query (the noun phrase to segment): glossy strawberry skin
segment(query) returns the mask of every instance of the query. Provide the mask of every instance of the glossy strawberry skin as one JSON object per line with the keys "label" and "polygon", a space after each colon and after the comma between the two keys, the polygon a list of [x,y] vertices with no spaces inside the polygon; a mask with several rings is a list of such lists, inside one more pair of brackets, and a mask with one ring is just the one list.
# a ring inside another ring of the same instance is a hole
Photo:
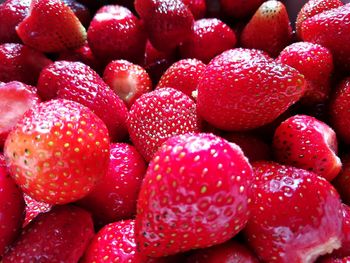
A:
{"label": "glossy strawberry skin", "polygon": [[74,13],[76,16],[85,27],[88,26],[91,20],[91,15],[89,10],[86,6],[79,2],[75,0],[62,0]]}
{"label": "glossy strawberry skin", "polygon": [[189,132],[199,132],[200,127],[195,104],[188,96],[181,92],[172,88],[162,88],[145,94],[138,98],[131,108],[129,113],[128,126],[129,134],[132,141],[135,146],[145,159],[146,161],[150,161],[155,153],[164,141],[175,135],[183,134]]}
{"label": "glossy strawberry skin", "polygon": [[142,25],[138,18],[129,10],[127,8],[117,5],[107,5],[98,10],[90,24],[88,31],[88,42],[94,54],[99,58],[106,62],[109,62],[114,59],[125,59],[136,63],[141,61],[145,49],[146,41],[146,35]]}
{"label": "glossy strawberry skin", "polygon": [[343,223],[342,224],[342,241],[341,248],[340,248],[337,250],[333,251],[332,255],[339,258],[345,257],[349,255],[350,255],[350,207],[344,204],[342,206]]}
{"label": "glossy strawberry skin", "polygon": [[275,131],[273,142],[273,147],[276,160],[282,163],[295,166],[296,167],[311,171],[323,177],[329,181],[335,178],[340,171],[342,166],[340,159],[337,156],[337,152],[338,148],[336,134],[329,126],[313,117],[305,115],[295,115],[281,123],[281,124]]}
{"label": "glossy strawberry skin", "polygon": [[310,105],[325,102],[329,97],[331,86],[331,75],[333,71],[333,58],[331,52],[326,48],[319,45],[306,42],[297,42],[287,47],[282,51],[277,59],[278,62],[286,64],[296,69],[305,76],[306,82],[306,91],[301,101],[305,104]]}
{"label": "glossy strawberry skin", "polygon": [[350,69],[350,48],[347,44],[350,40],[350,29],[349,25],[350,17],[350,4],[349,4],[325,11],[306,20],[302,23],[301,38],[305,41],[319,44],[327,48],[332,52],[335,64],[338,66],[338,70],[342,70],[348,72]]}
{"label": "glossy strawberry skin", "polygon": [[36,200],[52,204],[62,204],[71,202],[81,198],[88,194],[96,184],[107,172],[109,156],[109,141],[107,128],[101,120],[87,108],[75,102],[64,100],[51,100],[27,111],[10,134],[5,143],[4,152],[8,162],[10,173],[22,190]]}
{"label": "glossy strawberry skin", "polygon": [[161,78],[158,83],[157,88],[170,87],[179,90],[187,95],[191,97],[193,94],[193,92],[197,90],[197,86],[200,79],[201,78],[206,66],[204,63],[199,60],[195,59],[184,59],[176,62],[168,68]]}
{"label": "glossy strawberry skin", "polygon": [[187,38],[188,38],[191,32],[194,21],[193,15],[188,7],[180,0],[135,0],[134,4],[137,12],[139,14],[143,21],[147,30],[150,41],[154,47],[162,51],[172,50],[173,49]]}
{"label": "glossy strawberry skin", "polygon": [[271,122],[284,112],[291,105],[300,99],[304,92],[305,84],[304,77],[296,70],[288,66],[273,62],[261,53],[244,49],[235,49],[226,51],[213,59],[208,65],[203,73],[203,77],[198,85],[198,91],[197,104],[199,115],[205,120],[217,128],[230,131],[240,131],[259,127]]}
{"label": "glossy strawberry skin", "polygon": [[109,86],[124,102],[129,109],[137,98],[143,94],[148,92],[152,90],[152,82],[146,70],[140,66],[125,60],[114,60],[109,63],[106,67],[103,74],[103,79]]}
{"label": "glossy strawberry skin", "polygon": [[0,154],[0,196],[1,200],[0,209],[0,223],[2,227],[0,229],[0,257],[4,252],[6,247],[10,245],[15,239],[19,235],[23,219],[24,219],[24,212],[25,206],[22,192],[15,183],[13,179],[8,174],[3,154]]}
{"label": "glossy strawberry skin", "polygon": [[334,185],[341,197],[343,202],[348,205],[350,205],[350,156],[348,155],[344,155],[341,160],[343,165],[342,170],[338,176],[332,181],[333,186]]}
{"label": "glossy strawberry skin", "polygon": [[20,236],[4,256],[3,261],[5,263],[26,261],[27,262],[41,262],[45,263],[52,262],[77,262],[83,254],[90,240],[94,236],[93,222],[90,214],[84,210],[80,208],[72,206],[59,206],[47,213],[41,214],[30,224],[24,229]]}
{"label": "glossy strawberry skin", "polygon": [[262,4],[245,27],[241,35],[241,39],[240,39],[242,47],[259,49],[265,51],[274,57],[276,57],[282,49],[288,45],[291,41],[292,35],[292,30],[286,8],[282,2],[271,0]]}
{"label": "glossy strawberry skin", "polygon": [[21,44],[8,43],[0,45],[0,81],[6,82],[13,81],[19,81],[31,85],[36,85],[40,72],[43,68],[52,62],[47,58],[40,52],[23,45]]}
{"label": "glossy strawberry skin", "polygon": [[136,225],[136,240],[140,249],[143,254],[155,257],[164,256],[196,248],[203,248],[224,242],[237,234],[244,226],[249,217],[248,202],[248,197],[252,175],[251,167],[239,147],[211,134],[185,134],[172,137],[163,144],[150,163],[142,185],[137,206]]}
{"label": "glossy strawberry skin", "polygon": [[97,73],[85,64],[78,62],[57,61],[50,65],[43,70],[40,75],[37,86],[39,94],[42,98],[47,99],[58,98],[72,100],[80,103],[89,108],[104,121],[108,128],[110,137],[114,140],[122,140],[125,136],[127,132],[126,127],[126,121],[128,113],[125,105],[121,99],[113,92]]}
{"label": "glossy strawberry skin", "polygon": [[258,162],[253,164],[255,178],[252,191],[251,216],[244,231],[250,245],[261,259],[268,262],[313,262],[318,256],[328,253],[341,246],[341,234],[342,221],[341,202],[338,194],[331,184],[324,179],[311,172],[270,162]]}
{"label": "glossy strawberry skin", "polygon": [[16,81],[12,81],[7,83],[0,86],[0,99],[1,97],[0,112],[2,113],[0,117],[0,147],[2,147],[8,135],[12,128],[16,125],[17,121],[21,118],[25,111],[36,105],[40,102],[40,98],[38,97],[36,88],[32,86],[26,85],[20,82]]}
{"label": "glossy strawberry skin", "polygon": [[209,63],[212,58],[226,50],[232,48],[236,45],[237,41],[236,36],[233,30],[227,25],[218,19],[214,18],[208,18],[206,19],[202,19],[195,21],[192,34],[186,41],[184,41],[180,47],[180,53],[183,58],[195,58],[200,60],[205,63]]}
{"label": "glossy strawberry skin", "polygon": [[23,223],[23,227],[24,227],[30,223],[35,218],[40,214],[43,213],[50,211],[52,207],[52,205],[37,201],[26,194],[24,194],[24,198],[26,206],[25,207],[25,219]]}
{"label": "glossy strawberry skin", "polygon": [[182,0],[182,1],[190,10],[195,20],[196,20],[200,19],[204,17],[206,13],[206,1],[204,0]]}
{"label": "glossy strawberry skin", "polygon": [[234,0],[236,1],[228,0],[220,0],[220,3],[222,8],[224,12],[225,13],[236,18],[244,18],[254,14],[254,13],[264,1],[265,0]]}
{"label": "glossy strawberry skin", "polygon": [[104,225],[108,223],[115,222],[119,220],[132,218],[136,213],[136,203],[143,178],[146,171],[146,164],[142,157],[133,146],[123,143],[119,143],[115,144],[111,144],[110,151],[110,159],[108,171],[104,178],[94,189],[88,196],[79,201],[80,205],[92,212],[96,222],[100,225]]}

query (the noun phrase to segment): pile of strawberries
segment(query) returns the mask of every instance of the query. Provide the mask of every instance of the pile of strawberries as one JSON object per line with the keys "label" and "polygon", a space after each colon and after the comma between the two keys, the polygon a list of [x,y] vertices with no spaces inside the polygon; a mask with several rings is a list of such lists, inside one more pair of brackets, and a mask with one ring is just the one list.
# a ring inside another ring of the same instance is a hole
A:
{"label": "pile of strawberries", "polygon": [[116,1],[70,0],[7,0],[0,4],[0,261],[4,263],[35,262],[93,263],[104,262],[153,263],[205,263],[260,262],[335,263],[350,262],[350,117],[350,5],[337,0],[308,0],[297,13],[296,22],[292,21],[291,1],[261,0],[123,0]]}

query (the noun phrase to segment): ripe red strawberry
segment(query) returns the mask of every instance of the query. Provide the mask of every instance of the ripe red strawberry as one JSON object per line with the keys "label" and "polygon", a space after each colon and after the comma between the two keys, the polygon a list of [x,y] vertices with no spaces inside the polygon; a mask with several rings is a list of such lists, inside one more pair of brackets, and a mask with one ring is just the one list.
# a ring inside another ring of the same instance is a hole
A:
{"label": "ripe red strawberry", "polygon": [[90,240],[94,236],[93,222],[90,214],[84,210],[80,208],[72,206],[58,206],[49,212],[40,215],[30,224],[24,229],[20,236],[3,257],[3,263],[22,262],[40,262],[44,263],[73,262],[77,262],[83,254]]}
{"label": "ripe red strawberry", "polygon": [[333,97],[330,108],[330,114],[332,123],[338,137],[344,141],[345,143],[350,144],[350,119],[348,118],[348,114],[350,110],[350,78],[345,78],[338,86],[336,91]]}
{"label": "ripe red strawberry", "polygon": [[338,148],[336,134],[329,126],[313,117],[305,115],[295,115],[282,122],[275,132],[273,140],[273,147],[276,160],[284,164],[290,165],[307,170],[312,171],[318,175],[323,177],[329,181],[333,180],[341,170],[342,166],[341,162],[337,155],[337,150]]}
{"label": "ripe red strawberry", "polygon": [[166,70],[166,71],[162,76],[156,88],[170,87],[179,90],[189,96],[195,95],[192,93],[197,90],[197,86],[200,79],[206,67],[204,63],[199,60],[195,59],[184,59],[176,62]]}
{"label": "ripe red strawberry", "polygon": [[248,248],[242,244],[241,244],[236,241],[230,241],[223,244],[215,246],[205,249],[201,249],[194,252],[187,260],[188,263],[228,263],[232,262],[241,263],[258,263],[258,260]]}
{"label": "ripe red strawberry", "polygon": [[89,9],[86,6],[79,2],[75,0],[60,0],[63,2],[73,11],[76,16],[84,26],[88,26],[91,20],[91,17]]}
{"label": "ripe red strawberry", "polygon": [[23,45],[19,44],[8,43],[0,45],[0,81],[6,82],[13,81],[19,81],[31,85],[36,85],[40,72],[44,67],[52,62],[47,58],[40,52]]}
{"label": "ripe red strawberry", "polygon": [[256,128],[273,121],[293,104],[300,99],[304,92],[305,82],[304,77],[298,71],[291,67],[270,61],[261,53],[244,49],[233,49],[225,52],[216,57],[208,64],[198,85],[197,107],[200,116],[215,127],[225,130],[229,130],[236,131]]}
{"label": "ripe red strawberry", "polygon": [[335,63],[338,67],[338,70],[350,71],[350,46],[347,44],[350,40],[350,29],[349,25],[350,15],[350,4],[346,5],[342,6],[325,11],[306,20],[302,23],[301,34],[301,38],[305,41],[319,44],[327,48],[332,52]]}
{"label": "ripe red strawberry", "polygon": [[348,205],[350,205],[350,155],[344,155],[341,160],[343,165],[342,170],[340,173],[332,182],[335,187],[340,195],[342,199],[342,201]]}
{"label": "ripe red strawberry", "polygon": [[191,35],[187,40],[183,42],[180,48],[180,53],[183,58],[197,58],[205,63],[209,63],[212,58],[226,50],[232,48],[236,45],[237,40],[234,31],[227,25],[218,19],[215,18],[199,19],[194,24],[193,31]]}
{"label": "ripe red strawberry", "polygon": [[243,47],[260,49],[265,51],[275,57],[279,54],[281,50],[287,46],[291,42],[292,34],[292,30],[287,11],[283,3],[275,0],[271,0],[262,4],[245,27],[241,35],[241,44]]}
{"label": "ripe red strawberry", "polygon": [[350,256],[342,258],[327,257],[323,258],[323,257],[317,260],[317,263],[349,263],[350,261]]}
{"label": "ripe red strawberry", "polygon": [[79,201],[80,205],[92,212],[96,222],[103,225],[123,219],[132,218],[136,213],[136,202],[143,178],[146,171],[146,164],[142,157],[133,146],[123,143],[116,144],[111,144],[110,151],[110,160],[107,174],[101,182],[97,184],[93,191],[86,197]]}
{"label": "ripe red strawberry", "polygon": [[8,174],[4,159],[4,155],[0,154],[0,201],[1,199],[0,208],[0,258],[4,252],[6,247],[11,244],[18,235],[20,231],[22,224],[24,212],[24,201],[22,192],[18,188],[12,178]]}
{"label": "ripe red strawberry", "polygon": [[282,51],[277,59],[278,62],[286,64],[296,69],[305,76],[306,82],[306,91],[301,101],[305,104],[315,104],[324,102],[329,98],[331,77],[333,70],[333,60],[331,52],[326,48],[319,45],[306,42],[297,42],[287,47]]}
{"label": "ripe red strawberry", "polygon": [[253,164],[255,177],[252,193],[251,216],[245,229],[245,234],[250,244],[262,261],[267,262],[314,262],[318,256],[329,253],[341,246],[342,230],[342,221],[341,202],[338,194],[329,182],[313,173],[308,171],[271,162],[259,162]]}
{"label": "ripe red strawberry", "polygon": [[245,225],[249,217],[248,198],[252,176],[252,171],[247,159],[239,147],[231,144],[221,138],[211,134],[187,134],[172,137],[163,144],[150,163],[141,188],[137,205],[136,228],[136,240],[140,250],[143,254],[155,257],[164,256],[192,249],[209,247],[227,241],[238,233]]}
{"label": "ripe red strawberry", "polygon": [[148,74],[145,69],[140,66],[125,60],[116,60],[109,63],[106,67],[103,74],[103,79],[109,86],[124,102],[129,109],[137,98],[143,94],[151,91],[152,87],[152,82]]}
{"label": "ripe red strawberry", "polygon": [[1,113],[0,118],[0,147],[2,147],[5,141],[8,134],[25,112],[30,108],[39,103],[40,99],[36,93],[37,91],[35,87],[27,85],[17,81],[12,81],[14,82],[9,82],[0,86],[0,99],[1,97],[0,110]]}
{"label": "ripe red strawberry", "polygon": [[107,128],[103,122],[87,108],[75,102],[66,100],[51,100],[27,111],[7,138],[5,143],[4,152],[7,159],[11,175],[26,194],[37,200],[51,204],[60,204],[72,202],[83,197],[89,193],[95,185],[107,172],[109,157],[109,141]]}
{"label": "ripe red strawberry", "polygon": [[88,31],[88,42],[91,49],[96,56],[106,62],[108,62],[114,59],[126,59],[137,63],[141,60],[144,53],[146,41],[146,35],[140,22],[136,16],[128,9],[122,6],[116,5],[107,5],[98,10],[90,24]]}
{"label": "ripe red strawberry", "polygon": [[148,33],[149,38],[152,44],[156,49],[165,51],[174,49],[178,45],[190,36],[194,20],[193,16],[189,8],[180,0],[135,0],[134,4],[137,12],[143,20]]}
{"label": "ripe red strawberry", "polygon": [[23,227],[24,227],[30,223],[35,218],[40,214],[43,213],[45,213],[51,210],[52,206],[52,205],[45,203],[37,201],[26,194],[24,194],[24,198],[26,206],[25,209],[25,219],[23,223]]}
{"label": "ripe red strawberry", "polygon": [[235,1],[229,0],[220,0],[221,7],[225,14],[229,15],[239,19],[247,17],[254,14],[254,13],[264,1],[265,0],[233,0]]}
{"label": "ripe red strawberry", "polygon": [[181,0],[190,10],[195,20],[200,19],[204,17],[206,13],[206,1],[204,0]]}
{"label": "ripe red strawberry", "polygon": [[143,95],[135,101],[129,112],[128,127],[130,137],[137,150],[142,154],[146,161],[150,161],[157,150],[167,139],[175,135],[191,132],[199,132],[199,121],[196,110],[196,104],[188,96],[181,92],[172,88],[161,88]]}
{"label": "ripe red strawberry", "polygon": [[124,138],[127,132],[126,125],[127,113],[128,115],[127,109],[123,102],[108,86],[97,73],[85,64],[78,62],[57,61],[44,69],[41,73],[39,78],[37,87],[40,96],[45,99],[59,98],[72,100],[80,103],[85,106],[90,108],[94,113],[104,121],[108,128],[110,137],[116,140],[120,140]]}
{"label": "ripe red strawberry", "polygon": [[342,1],[340,0],[310,0],[305,3],[305,4],[301,9],[298,14],[295,25],[296,29],[296,32],[299,37],[301,37],[302,23],[309,18],[323,12],[324,11],[339,7],[343,5]]}
{"label": "ripe red strawberry", "polygon": [[3,2],[0,6],[0,43],[16,43],[20,42],[20,38],[18,36],[16,32],[16,26],[28,15],[30,6],[31,0],[7,0]]}
{"label": "ripe red strawberry", "polygon": [[79,47],[83,45],[86,40],[86,31],[74,13],[66,4],[59,0],[33,0],[31,4],[29,15],[16,27],[17,33],[21,39],[25,44],[43,52],[59,52],[63,50]]}

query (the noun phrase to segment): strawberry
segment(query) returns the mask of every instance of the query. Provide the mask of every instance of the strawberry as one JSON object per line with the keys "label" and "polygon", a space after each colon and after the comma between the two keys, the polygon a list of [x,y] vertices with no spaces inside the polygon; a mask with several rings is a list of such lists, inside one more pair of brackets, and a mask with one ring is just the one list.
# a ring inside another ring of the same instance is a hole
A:
{"label": "strawberry", "polygon": [[273,148],[276,160],[284,164],[292,165],[296,167],[315,172],[329,181],[335,178],[341,170],[342,166],[341,162],[337,155],[337,140],[335,132],[326,124],[313,117],[305,115],[295,115],[282,122],[275,132],[273,140]]}
{"label": "strawberry", "polygon": [[346,5],[331,9],[323,12],[305,20],[302,24],[301,31],[301,38],[305,41],[319,44],[327,48],[332,52],[335,64],[337,65],[339,70],[350,71],[350,48],[347,44],[350,39],[350,28],[348,25],[350,17],[350,4]]}
{"label": "strawberry", "polygon": [[37,91],[35,87],[27,85],[17,81],[12,81],[14,82],[9,82],[0,86],[0,96],[1,100],[0,109],[1,114],[0,117],[0,148],[4,143],[8,134],[25,112],[30,108],[38,104],[40,100],[36,92]]}
{"label": "strawberry", "polygon": [[0,45],[0,81],[6,82],[13,81],[19,81],[31,85],[36,85],[40,72],[44,67],[52,62],[47,58],[40,52],[23,45],[10,43]]}
{"label": "strawberry", "polygon": [[151,91],[152,87],[152,82],[148,74],[145,69],[138,65],[132,63],[125,60],[116,60],[109,63],[106,67],[103,74],[103,79],[109,86],[124,102],[129,109],[137,98],[143,94]]}
{"label": "strawberry", "polygon": [[87,108],[75,102],[66,100],[51,100],[27,111],[7,138],[5,143],[4,152],[7,159],[11,175],[26,194],[37,200],[51,204],[62,204],[71,202],[81,198],[88,194],[99,180],[106,174],[109,160],[109,145],[108,132],[104,123],[93,113]]}
{"label": "strawberry", "polygon": [[305,104],[315,104],[324,102],[328,99],[331,87],[330,88],[331,76],[333,69],[333,60],[331,52],[326,48],[319,45],[306,42],[298,42],[286,47],[283,51],[282,51],[277,59],[278,62],[286,64],[296,69],[305,76],[306,82],[306,90],[301,102]]}
{"label": "strawberry", "polygon": [[3,2],[0,6],[0,43],[19,43],[20,39],[16,32],[16,26],[28,15],[30,6],[31,0],[7,0]]}
{"label": "strawberry", "polygon": [[263,262],[314,262],[318,256],[328,253],[341,246],[342,229],[342,221],[341,202],[338,194],[329,182],[313,173],[308,171],[271,162],[260,162],[253,164],[255,179],[253,184],[251,208],[251,216],[244,231],[250,245]]}
{"label": "strawberry", "polygon": [[147,30],[150,41],[155,48],[162,51],[172,50],[178,45],[190,36],[194,20],[193,16],[189,8],[180,0],[135,0],[134,4],[137,12],[143,21]]}
{"label": "strawberry", "polygon": [[93,222],[90,214],[82,209],[74,206],[58,206],[49,212],[40,215],[30,224],[24,229],[20,236],[3,257],[3,263],[18,262],[40,262],[44,263],[49,262],[53,263],[64,262],[77,262],[83,254],[90,240],[94,236]]}
{"label": "strawberry", "polygon": [[25,219],[23,223],[23,227],[24,227],[30,223],[35,218],[40,214],[43,213],[45,213],[51,210],[52,206],[52,205],[37,201],[26,194],[24,194],[24,198],[26,206],[25,211]]}
{"label": "strawberry", "polygon": [[343,6],[343,4],[341,0],[308,0],[304,5],[299,12],[295,23],[296,31],[298,37],[301,37],[302,23],[309,18],[323,12],[324,11]]}
{"label": "strawberry", "polygon": [[142,157],[133,146],[123,143],[118,143],[116,144],[111,144],[110,151],[110,159],[108,171],[104,178],[94,189],[91,193],[81,200],[79,202],[80,205],[92,212],[96,219],[95,221],[102,225],[124,219],[130,218],[136,214],[136,202],[143,178],[146,171],[146,164]]}
{"label": "strawberry", "polygon": [[108,86],[97,73],[85,64],[78,62],[56,61],[56,62],[48,66],[41,73],[38,82],[37,88],[40,96],[45,99],[59,98],[72,100],[80,103],[89,108],[104,121],[108,128],[110,137],[116,140],[120,140],[124,138],[127,132],[126,127],[127,109],[123,102]]}
{"label": "strawberry", "polygon": [[260,49],[265,51],[275,57],[291,42],[292,34],[292,30],[287,11],[283,3],[275,0],[271,0],[262,4],[245,27],[241,35],[241,44],[243,47]]}
{"label": "strawberry", "polygon": [[206,65],[199,60],[195,59],[184,59],[176,62],[170,66],[162,76],[158,83],[157,88],[170,87],[179,90],[187,95],[191,97],[196,90],[199,81],[205,69]]}
{"label": "strawberry", "polygon": [[342,199],[343,202],[349,205],[350,205],[350,155],[348,154],[344,156],[343,156],[341,160],[343,165],[342,170],[339,174],[332,182],[335,187],[340,195]]}
{"label": "strawberry", "polygon": [[259,263],[258,259],[254,256],[252,252],[247,249],[244,245],[232,240],[222,244],[205,249],[198,250],[193,253],[187,260],[188,263],[228,263],[232,262],[243,263]]}
{"label": "strawberry", "polygon": [[127,8],[117,5],[107,5],[98,10],[90,24],[88,31],[88,42],[91,49],[96,56],[106,62],[108,62],[114,59],[124,59],[136,62],[140,62],[145,49],[146,41],[146,35],[140,22],[136,16]]}
{"label": "strawberry", "polygon": [[4,159],[4,155],[0,154],[0,201],[1,199],[0,208],[0,258],[4,252],[6,247],[13,242],[20,232],[21,227],[23,219],[24,211],[24,201],[22,193],[16,185],[13,179],[8,175]]}
{"label": "strawberry", "polygon": [[230,144],[223,139],[214,135],[201,133],[203,134],[187,134],[175,136],[169,139],[163,144],[150,163],[145,176],[138,199],[135,231],[138,245],[141,252],[146,255],[155,257],[164,256],[196,248],[204,248],[225,242],[237,234],[245,225],[249,217],[248,202],[252,173],[251,167],[243,153],[238,146]]}
{"label": "strawberry", "polygon": [[195,20],[200,19],[204,17],[206,12],[206,1],[204,0],[182,0],[182,1],[190,10]]}
{"label": "strawberry", "polygon": [[248,17],[254,14],[254,13],[264,1],[265,0],[234,0],[236,1],[228,0],[220,0],[221,7],[225,14],[229,15],[239,19],[243,18]]}
{"label": "strawberry", "polygon": [[288,66],[273,62],[267,58],[263,53],[242,49],[232,49],[224,52],[216,57],[208,64],[198,85],[197,107],[200,116],[215,127],[225,130],[232,131],[237,131],[256,128],[271,122],[284,112],[291,105],[300,99],[304,92],[305,82],[304,77],[296,70]]}
{"label": "strawberry", "polygon": [[23,21],[19,23],[16,29],[18,35],[25,44],[43,52],[59,52],[63,50],[75,48],[82,46],[86,40],[86,32],[84,27],[71,9],[63,2],[59,0],[33,0],[30,7],[30,13]]}
{"label": "strawberry", "polygon": [[331,257],[327,257],[323,258],[323,257],[316,262],[319,263],[349,263],[350,261],[350,256],[342,258]]}
{"label": "strawberry", "polygon": [[194,23],[193,32],[187,40],[183,42],[180,48],[180,53],[183,58],[197,58],[205,63],[209,63],[212,58],[226,50],[232,48],[236,45],[237,40],[234,31],[227,25],[220,20],[215,18],[199,19]]}
{"label": "strawberry", "polygon": [[163,88],[144,94],[139,98],[138,98],[132,106],[129,113],[129,118],[127,123],[130,137],[137,150],[142,154],[146,161],[150,161],[155,153],[161,145],[165,141],[172,136],[189,132],[199,132],[199,122],[194,101],[189,98],[188,96],[181,92],[172,88]]}
{"label": "strawberry", "polygon": [[75,0],[60,0],[63,2],[71,9],[82,24],[82,25],[87,26],[88,26],[91,20],[91,17],[89,9],[86,6],[79,2]]}

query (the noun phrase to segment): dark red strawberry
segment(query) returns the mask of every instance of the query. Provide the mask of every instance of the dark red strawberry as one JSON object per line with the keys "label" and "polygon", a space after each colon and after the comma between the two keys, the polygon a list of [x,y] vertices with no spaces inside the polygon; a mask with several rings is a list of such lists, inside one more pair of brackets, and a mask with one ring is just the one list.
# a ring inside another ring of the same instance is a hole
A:
{"label": "dark red strawberry", "polygon": [[340,0],[310,0],[305,3],[305,4],[301,9],[298,14],[295,25],[296,29],[296,32],[299,37],[301,37],[302,23],[309,18],[323,12],[324,11],[339,7],[343,5],[342,1]]}
{"label": "dark red strawberry", "polygon": [[209,63],[212,58],[226,50],[232,48],[236,45],[237,40],[234,31],[227,25],[218,19],[215,18],[199,19],[194,24],[193,31],[191,35],[187,40],[183,42],[180,48],[180,53],[183,58],[197,58],[205,63]]}
{"label": "dark red strawberry", "polygon": [[156,257],[172,254],[197,248],[204,248],[225,242],[237,234],[245,225],[249,217],[248,198],[252,177],[252,171],[247,159],[239,147],[211,134],[185,134],[170,138],[163,144],[150,163],[141,188],[137,205],[136,228],[136,240],[140,249],[143,254]]}
{"label": "dark red strawberry", "polygon": [[350,4],[349,4],[328,10],[307,19],[302,23],[301,32],[301,38],[305,41],[319,44],[327,48],[332,52],[335,64],[337,65],[339,70],[350,71],[350,46],[347,44],[350,40]]}
{"label": "dark red strawberry", "polygon": [[0,153],[0,201],[1,199],[0,208],[0,258],[4,252],[6,247],[12,243],[18,235],[20,231],[24,217],[24,212],[25,206],[22,192],[18,188],[12,178],[8,174],[6,166],[4,160],[4,156]]}
{"label": "dark red strawberry", "polygon": [[344,141],[345,143],[350,144],[350,120],[348,116],[350,109],[350,78],[345,78],[338,86],[331,103],[330,111],[331,121],[336,132],[338,137]]}
{"label": "dark red strawberry", "polygon": [[230,241],[223,244],[215,246],[205,249],[198,250],[193,253],[187,260],[188,263],[232,263],[259,263],[259,261],[247,247],[241,244],[236,241]]}
{"label": "dark red strawberry", "polygon": [[343,163],[342,170],[340,173],[332,182],[335,187],[340,195],[342,199],[342,201],[348,205],[350,205],[350,156],[349,154],[344,156],[341,159],[342,165]]}
{"label": "dark red strawberry", "polygon": [[0,43],[18,43],[21,41],[17,34],[16,30],[16,26],[28,15],[30,6],[31,0],[7,0],[3,2],[0,6]]}
{"label": "dark red strawberry", "polygon": [[273,141],[273,149],[276,160],[284,164],[290,165],[307,170],[312,171],[318,175],[323,177],[329,181],[333,180],[341,170],[342,165],[340,160],[337,155],[338,144],[335,132],[326,124],[313,117],[305,115],[295,115],[281,123],[279,127],[276,129]]}
{"label": "dark red strawberry", "polygon": [[51,210],[52,206],[52,205],[45,203],[37,201],[26,194],[24,194],[24,198],[26,206],[25,211],[25,219],[23,223],[23,227],[24,227],[30,223],[35,218],[40,214],[43,213],[45,213]]}
{"label": "dark red strawberry", "polygon": [[25,44],[43,52],[59,52],[63,50],[79,47],[83,45],[86,40],[86,31],[72,10],[63,2],[59,0],[33,0],[30,7],[30,13],[16,28],[18,35]]}
{"label": "dark red strawberry", "polygon": [[181,91],[190,97],[197,94],[192,93],[197,90],[197,86],[200,79],[206,67],[204,63],[199,60],[195,59],[184,59],[176,62],[168,68],[166,72],[162,76],[156,88],[170,87]]}
{"label": "dark red strawberry", "polygon": [[253,164],[255,177],[252,193],[251,216],[244,231],[250,245],[263,262],[314,262],[320,256],[331,252],[341,246],[342,230],[342,219],[341,202],[338,194],[329,182],[313,173],[308,171],[271,162],[260,162]]}
{"label": "dark red strawberry", "polygon": [[25,112],[30,108],[38,104],[40,100],[36,92],[37,92],[36,88],[32,86],[26,85],[22,83],[17,81],[12,81],[14,82],[9,82],[0,86],[0,99],[1,97],[0,110],[1,113],[0,118],[0,147],[2,147],[5,141],[8,134]]}
{"label": "dark red strawberry", "polygon": [[59,263],[57,262],[77,262],[83,254],[89,242],[94,235],[93,222],[90,214],[84,210],[80,208],[72,206],[59,206],[47,213],[41,214],[30,224],[24,229],[20,236],[3,257],[3,263],[24,262]]}
{"label": "dark red strawberry", "polygon": [[17,44],[8,43],[6,44],[0,45],[0,81],[6,82],[13,81],[19,81],[31,85],[36,85],[40,72],[44,67],[52,62],[47,58],[40,52],[23,45]]}
{"label": "dark red strawberry", "polygon": [[79,201],[79,204],[91,211],[99,224],[103,225],[123,219],[132,218],[136,213],[136,202],[143,178],[146,171],[146,164],[142,157],[133,146],[122,143],[111,144],[110,151],[110,159],[108,171],[104,178],[94,189],[88,196]]}
{"label": "dark red strawberry", "polygon": [[283,3],[275,0],[271,0],[262,4],[245,27],[241,35],[241,44],[243,47],[260,49],[265,51],[275,57],[291,42],[292,34],[292,30],[287,11]]}
{"label": "dark red strawberry", "polygon": [[128,128],[130,137],[134,145],[147,161],[151,160],[154,154],[162,144],[164,142],[169,138],[175,135],[191,132],[199,132],[199,121],[196,110],[196,105],[192,99],[183,93],[172,88],[162,88],[145,94],[138,98],[129,111]]}
{"label": "dark red strawberry", "polygon": [[136,62],[140,62],[144,53],[146,42],[146,34],[138,18],[127,8],[117,5],[107,5],[98,10],[90,24],[88,31],[88,42],[91,49],[96,56],[104,61],[108,62],[114,59],[124,59]]}
{"label": "dark red strawberry", "polygon": [[96,184],[107,173],[109,158],[109,145],[108,132],[104,123],[89,109],[75,102],[66,100],[52,100],[41,104],[27,111],[7,138],[5,143],[4,152],[7,159],[11,175],[26,194],[37,200],[51,204],[60,204],[72,202],[83,197],[89,193]]}
{"label": "dark red strawberry", "polygon": [[56,62],[48,66],[41,72],[37,87],[40,96],[45,99],[59,98],[72,100],[80,103],[88,107],[98,116],[104,121],[108,128],[110,137],[115,140],[120,140],[124,138],[127,132],[126,125],[127,113],[128,115],[127,109],[123,102],[108,86],[97,73],[85,64],[78,62],[56,61]]}
{"label": "dark red strawberry", "polygon": [[331,257],[323,257],[317,260],[317,263],[349,263],[350,261],[350,256],[342,258],[333,257],[329,256]]}
{"label": "dark red strawberry", "polygon": [[193,15],[188,7],[180,0],[135,0],[134,4],[137,12],[143,20],[147,30],[149,38],[153,46],[159,50],[171,50],[189,37],[191,33],[194,21]]}
{"label": "dark red strawberry", "polygon": [[198,85],[197,107],[200,116],[215,127],[225,130],[233,131],[237,131],[256,128],[273,121],[293,104],[300,99],[304,92],[305,84],[304,77],[296,70],[288,66],[273,62],[267,58],[264,54],[254,51],[243,49],[233,49],[225,52],[216,57],[208,64]]}
{"label": "dark red strawberry", "polygon": [[86,6],[79,2],[75,0],[60,0],[63,2],[73,11],[76,16],[84,26],[88,26],[91,20],[91,15],[89,10]]}
{"label": "dark red strawberry", "polygon": [[200,19],[204,17],[206,13],[206,1],[204,0],[181,0],[190,10],[195,20]]}
{"label": "dark red strawberry", "polygon": [[333,60],[331,52],[326,48],[319,45],[306,42],[297,42],[287,47],[282,51],[277,59],[278,62],[286,64],[296,69],[305,76],[306,82],[306,91],[301,101],[305,104],[310,105],[324,102],[329,98],[331,77],[333,70]]}
{"label": "dark red strawberry", "polygon": [[265,0],[233,0],[235,1],[229,0],[220,0],[221,7],[225,14],[232,16],[239,19],[247,17],[254,14],[254,13],[264,1]]}
{"label": "dark red strawberry", "polygon": [[148,74],[145,69],[140,66],[125,60],[116,60],[109,63],[106,67],[103,74],[103,79],[109,86],[124,102],[129,109],[137,98],[143,94],[148,92],[152,90],[152,82]]}

